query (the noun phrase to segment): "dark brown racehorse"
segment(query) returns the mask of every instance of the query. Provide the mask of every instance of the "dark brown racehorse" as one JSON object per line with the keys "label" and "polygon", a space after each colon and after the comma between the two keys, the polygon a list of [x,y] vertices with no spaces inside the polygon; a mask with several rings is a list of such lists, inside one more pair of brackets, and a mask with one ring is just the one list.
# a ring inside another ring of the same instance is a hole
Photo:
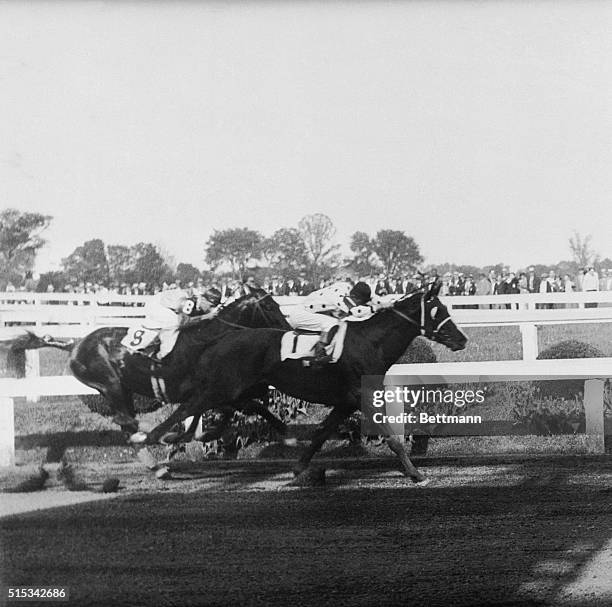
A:
{"label": "dark brown racehorse", "polygon": [[[445,345],[454,351],[465,348],[467,338],[452,321],[446,308],[438,298],[439,284],[397,300],[391,308],[381,311],[366,321],[349,323],[345,339],[343,352],[338,362],[319,369],[305,366],[298,360],[280,361],[281,333],[265,329],[250,329],[234,333],[206,350],[200,358],[195,372],[198,382],[197,391],[191,400],[183,405],[165,421],[148,434],[140,433],[132,438],[136,441],[150,444],[158,442],[171,427],[185,417],[200,414],[205,408],[218,409],[237,404],[251,391],[259,386],[272,385],[287,394],[304,400],[328,405],[333,408],[313,437],[310,445],[302,455],[295,469],[296,474],[304,473],[314,455],[335,431],[340,423],[361,406],[362,376],[383,376],[404,352],[412,340],[419,334]],[[409,460],[403,437],[393,436],[393,431],[389,428],[388,446],[399,456],[406,474],[416,483],[426,480]]]}
{"label": "dark brown racehorse", "polygon": [[[138,422],[135,416],[133,396],[137,394],[156,399],[151,380],[153,374],[163,377],[167,400],[174,403],[183,402],[193,396],[193,382],[191,378],[196,364],[203,351],[212,344],[221,342],[227,335],[242,331],[246,327],[276,327],[280,334],[290,328],[278,305],[270,295],[262,290],[253,290],[250,294],[245,295],[223,307],[215,318],[191,325],[180,331],[175,347],[160,367],[145,355],[137,353],[131,354],[121,343],[128,329],[124,327],[111,327],[97,329],[75,344],[49,338],[38,338],[32,334],[22,343],[27,347],[54,347],[71,351],[70,367],[75,377],[85,384],[99,391],[105,398],[114,415],[113,419],[129,436],[138,430]],[[265,407],[259,408],[254,406],[256,412],[261,413],[281,431],[283,426]],[[252,394],[265,400],[268,390]]]}

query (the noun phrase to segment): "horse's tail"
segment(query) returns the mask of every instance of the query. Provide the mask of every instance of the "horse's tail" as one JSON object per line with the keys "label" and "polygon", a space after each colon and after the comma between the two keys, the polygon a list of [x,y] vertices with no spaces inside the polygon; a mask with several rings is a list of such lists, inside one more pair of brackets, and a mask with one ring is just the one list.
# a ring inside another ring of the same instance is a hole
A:
{"label": "horse's tail", "polygon": [[78,342],[74,339],[59,339],[47,334],[41,337],[26,329],[27,338],[37,345],[33,347],[50,347],[62,350],[71,353]]}
{"label": "horse's tail", "polygon": [[0,340],[7,342],[10,346],[11,352],[21,352],[26,350],[50,347],[60,349],[71,353],[77,342],[73,339],[65,340],[59,339],[47,334],[41,337],[29,329],[18,328],[16,331],[9,329],[9,333],[3,332]]}

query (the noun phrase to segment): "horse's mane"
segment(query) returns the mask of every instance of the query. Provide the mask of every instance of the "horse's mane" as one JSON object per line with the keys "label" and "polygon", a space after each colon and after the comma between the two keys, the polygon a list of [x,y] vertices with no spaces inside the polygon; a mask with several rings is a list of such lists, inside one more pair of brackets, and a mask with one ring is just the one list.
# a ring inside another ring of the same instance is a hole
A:
{"label": "horse's mane", "polygon": [[[226,317],[232,313],[241,303],[259,294],[256,290],[255,292],[243,295],[237,298],[220,305],[218,316],[221,318]],[[181,333],[189,333],[203,326],[199,323],[193,323],[180,328]],[[264,290],[261,295],[265,295]],[[197,318],[198,314],[193,317]]]}
{"label": "horse's mane", "polygon": [[[256,298],[261,298],[268,293],[261,289],[254,289],[249,293],[245,294],[237,298],[229,300],[220,306],[218,316],[188,325],[180,329],[181,336],[183,334],[183,339],[187,338],[189,343],[195,346],[202,345],[211,345],[223,336],[221,335],[212,338],[208,330],[210,327],[210,323],[217,321],[217,324],[225,324],[227,329],[227,321],[229,316],[241,305],[246,301]],[[204,334],[200,335],[199,331],[206,327]]]}

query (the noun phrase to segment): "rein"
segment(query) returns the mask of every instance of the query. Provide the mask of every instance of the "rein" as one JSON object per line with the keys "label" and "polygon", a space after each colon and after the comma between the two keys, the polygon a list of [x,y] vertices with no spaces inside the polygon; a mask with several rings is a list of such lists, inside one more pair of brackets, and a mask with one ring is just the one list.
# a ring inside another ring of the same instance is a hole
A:
{"label": "rein", "polygon": [[424,327],[413,319],[398,310],[394,308],[391,308],[393,312],[418,328],[422,336],[423,334],[424,336]]}
{"label": "rein", "polygon": [[[243,325],[236,323],[217,317],[217,320],[231,327],[239,329],[254,329],[254,327],[250,327],[245,325]],[[287,332],[287,329],[281,329],[274,327],[261,327],[269,330],[273,330],[281,332]]]}

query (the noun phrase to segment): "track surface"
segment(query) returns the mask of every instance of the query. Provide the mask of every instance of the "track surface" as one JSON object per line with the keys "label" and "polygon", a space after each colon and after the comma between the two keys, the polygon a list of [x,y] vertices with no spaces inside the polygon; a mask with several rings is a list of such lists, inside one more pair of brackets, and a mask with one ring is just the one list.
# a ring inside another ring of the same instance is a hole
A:
{"label": "track surface", "polygon": [[[433,481],[427,488],[414,488],[385,463],[333,463],[325,489],[282,489],[289,476],[286,465],[247,463],[235,466],[193,465],[178,472],[183,480],[161,482],[145,477],[138,467],[116,468],[124,488],[119,497],[4,517],[0,521],[3,585],[69,585],[72,605],[413,605],[417,606],[544,605],[612,606],[612,471],[609,458],[577,458],[479,463],[434,462],[425,470]],[[101,481],[100,471],[86,470],[91,480]]]}

